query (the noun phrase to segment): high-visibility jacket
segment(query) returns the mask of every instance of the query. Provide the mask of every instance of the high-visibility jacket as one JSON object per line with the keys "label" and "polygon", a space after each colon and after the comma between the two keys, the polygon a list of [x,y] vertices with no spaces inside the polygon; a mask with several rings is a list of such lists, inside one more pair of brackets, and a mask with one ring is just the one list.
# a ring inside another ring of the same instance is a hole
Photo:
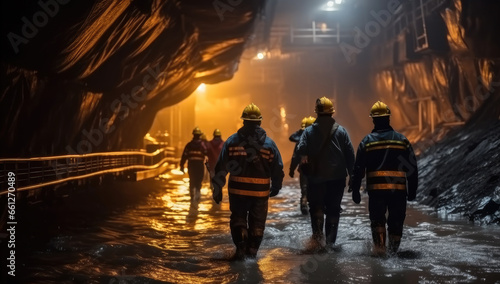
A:
{"label": "high-visibility jacket", "polygon": [[418,169],[415,155],[411,145],[407,138],[403,135],[393,130],[389,125],[383,129],[375,129],[362,140],[358,148],[355,164],[352,185],[352,190],[359,190],[362,180],[366,173],[367,181],[367,190],[372,192],[385,191],[407,191],[409,195],[415,196],[418,185]]}
{"label": "high-visibility jacket", "polygon": [[266,136],[266,131],[259,126],[253,125],[245,125],[227,139],[223,146],[215,168],[215,175],[212,179],[213,186],[221,188],[225,185],[227,172],[229,173],[228,190],[229,194],[233,194],[242,196],[263,197],[268,198],[270,191],[270,186],[277,189],[281,189],[284,175],[282,159],[279,151],[274,141],[270,138]]}
{"label": "high-visibility jacket", "polygon": [[185,147],[181,158],[180,165],[183,168],[186,161],[188,161],[188,166],[193,163],[198,164],[203,164],[207,155],[207,151],[206,147],[202,141],[201,139],[194,139],[187,143]]}

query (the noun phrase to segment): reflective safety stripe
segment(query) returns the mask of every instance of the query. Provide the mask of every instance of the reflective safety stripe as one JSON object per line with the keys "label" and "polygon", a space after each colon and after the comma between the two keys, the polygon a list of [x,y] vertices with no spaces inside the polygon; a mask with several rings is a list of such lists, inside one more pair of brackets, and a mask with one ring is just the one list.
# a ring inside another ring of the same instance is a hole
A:
{"label": "reflective safety stripe", "polygon": [[271,154],[271,152],[269,150],[265,149],[259,149],[260,152],[267,154]]}
{"label": "reflective safety stripe", "polygon": [[203,162],[204,158],[205,157],[189,157],[188,160],[202,160]]}
{"label": "reflective safety stripe", "polygon": [[230,193],[240,195],[248,196],[261,197],[265,197],[269,196],[270,191],[269,190],[265,191],[259,191],[243,190],[239,189],[229,188],[228,191]]}
{"label": "reflective safety stripe", "polygon": [[233,147],[229,147],[229,149],[230,151],[235,150],[243,150],[244,152],[245,148],[241,146],[235,146]]}
{"label": "reflective safety stripe", "polygon": [[387,176],[398,177],[406,177],[406,173],[401,171],[372,171],[374,172],[369,172],[367,173],[367,177],[383,177]]}
{"label": "reflective safety stripe", "polygon": [[382,146],[378,146],[368,147],[367,146],[366,151],[378,150],[383,149],[396,149],[405,150],[407,149],[403,146],[397,145],[384,145]]}
{"label": "reflective safety stripe", "polygon": [[386,144],[399,144],[405,146],[406,146],[406,143],[402,141],[396,140],[381,140],[383,141],[378,141],[370,142],[366,144],[366,147],[369,147],[373,145]]}
{"label": "reflective safety stripe", "polygon": [[406,190],[406,185],[402,184],[368,184],[367,186],[368,190],[378,190],[393,189],[402,190]]}
{"label": "reflective safety stripe", "polygon": [[231,181],[247,183],[258,184],[269,184],[270,182],[270,178],[256,178],[246,177],[234,176],[230,176],[230,178],[229,178]]}
{"label": "reflective safety stripe", "polygon": [[197,155],[202,155],[204,154],[200,151],[188,151],[189,154],[194,155],[199,154]]}
{"label": "reflective safety stripe", "polygon": [[244,151],[237,151],[233,152],[229,152],[229,156],[245,156],[248,154]]}

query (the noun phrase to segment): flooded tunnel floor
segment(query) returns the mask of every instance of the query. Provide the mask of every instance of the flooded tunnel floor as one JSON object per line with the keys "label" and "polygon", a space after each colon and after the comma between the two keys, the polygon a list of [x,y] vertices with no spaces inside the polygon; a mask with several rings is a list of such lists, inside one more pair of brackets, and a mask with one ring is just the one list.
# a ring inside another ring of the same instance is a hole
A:
{"label": "flooded tunnel floor", "polygon": [[[500,230],[498,226],[477,226],[463,219],[438,218],[430,208],[411,204],[408,209],[400,252],[397,257],[379,258],[371,256],[371,236],[367,210],[367,196],[363,195],[361,205],[354,204],[347,193],[344,197],[336,247],[326,253],[314,253],[307,249],[311,231],[308,217],[299,212],[300,192],[297,181],[287,183],[278,196],[270,199],[269,211],[264,238],[256,259],[241,261],[230,261],[234,249],[229,230],[229,207],[226,190],[221,206],[212,202],[207,183],[202,190],[202,198],[198,204],[190,204],[187,179],[174,173],[166,174],[157,185],[162,188],[145,195],[129,206],[108,209],[106,217],[100,217],[100,207],[92,208],[82,215],[72,215],[70,222],[54,221],[42,231],[26,232],[24,249],[20,256],[23,268],[22,283],[323,283],[327,282],[348,283],[500,283]],[[29,244],[28,240],[38,240]]]}

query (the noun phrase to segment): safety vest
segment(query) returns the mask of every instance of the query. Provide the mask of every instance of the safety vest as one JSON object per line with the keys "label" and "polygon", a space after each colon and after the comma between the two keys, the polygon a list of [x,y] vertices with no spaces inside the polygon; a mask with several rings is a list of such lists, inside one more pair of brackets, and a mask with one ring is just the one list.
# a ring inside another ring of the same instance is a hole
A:
{"label": "safety vest", "polygon": [[377,159],[379,162],[376,169],[367,168],[366,178],[367,176],[367,189],[376,191],[383,190],[402,190],[406,191],[406,172],[399,170],[399,166],[397,157],[403,155],[409,146],[404,141],[396,140],[382,140],[380,141],[375,141],[366,143],[365,148],[367,160],[373,159]]}
{"label": "safety vest", "polygon": [[205,156],[202,151],[196,150],[188,150],[187,153],[189,162],[190,161],[204,161],[205,157]]}
{"label": "safety vest", "polygon": [[231,194],[256,197],[268,197],[270,192],[270,178],[264,177],[265,173],[258,170],[253,166],[248,166],[255,162],[258,165],[264,166],[264,164],[273,162],[274,155],[270,150],[263,147],[257,151],[255,148],[250,148],[246,150],[244,146],[230,146],[228,150],[228,154],[231,160],[235,160],[239,162],[238,165],[241,167],[243,163],[247,163],[247,167],[243,166],[240,174],[237,175],[231,174],[228,183],[228,192]]}

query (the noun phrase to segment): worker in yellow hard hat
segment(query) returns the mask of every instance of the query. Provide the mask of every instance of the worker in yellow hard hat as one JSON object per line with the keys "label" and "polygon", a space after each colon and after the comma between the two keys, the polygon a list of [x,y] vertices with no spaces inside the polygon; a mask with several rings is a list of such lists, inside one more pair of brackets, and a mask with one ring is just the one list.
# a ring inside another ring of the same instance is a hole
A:
{"label": "worker in yellow hard hat", "polygon": [[364,137],[358,147],[352,182],[349,189],[352,194],[353,201],[358,204],[361,202],[360,188],[362,180],[366,176],[366,181],[369,198],[369,216],[371,223],[371,229],[375,255],[386,255],[386,223],[389,236],[388,249],[389,254],[395,254],[399,248],[403,231],[403,225],[406,214],[406,203],[415,199],[418,185],[418,169],[415,154],[409,141],[405,136],[393,130],[390,124],[391,111],[385,103],[378,101],[372,106],[370,113],[374,126],[371,133]]}
{"label": "worker in yellow hard hat", "polygon": [[242,112],[243,126],[224,143],[215,168],[215,175],[212,180],[214,202],[219,203],[222,199],[222,189],[226,182],[226,174],[230,174],[228,184],[228,193],[231,213],[230,220],[231,235],[236,248],[235,259],[242,259],[246,257],[255,258],[262,241],[268,209],[268,199],[278,194],[282,186],[283,175],[283,165],[280,153],[274,141],[266,135],[266,131],[260,126],[263,118],[260,109],[254,104],[249,104]]}
{"label": "worker in yellow hard hat", "polygon": [[341,203],[346,183],[346,176],[351,176],[354,164],[354,151],[347,131],[341,126],[336,121],[332,116],[335,111],[332,101],[324,96],[316,100],[315,110],[317,117],[313,125],[305,129],[297,147],[297,154],[301,156],[301,171],[307,175],[308,185],[307,194],[312,230],[312,239],[321,250],[324,246],[323,239],[328,246],[334,245],[336,241],[341,209]]}
{"label": "worker in yellow hard hat", "polygon": [[[301,122],[301,128],[292,134],[289,138],[290,141],[295,142],[294,150],[292,156],[289,172],[289,176],[293,178],[295,170],[298,166],[300,162],[301,158],[296,152],[298,143],[303,132],[305,128],[313,124],[316,118],[310,116],[308,117],[304,117]],[[300,210],[303,215],[308,214],[307,195],[307,179],[306,175],[301,172],[299,167],[299,182],[301,190],[301,195],[299,205],[300,203]]]}
{"label": "worker in yellow hard hat", "polygon": [[193,138],[190,142],[186,144],[180,162],[180,170],[184,173],[184,165],[187,160],[188,163],[189,185],[191,201],[199,201],[201,197],[201,188],[205,170],[204,162],[207,155],[207,150],[204,144],[201,139],[202,132],[199,127],[195,127],[192,132]]}

